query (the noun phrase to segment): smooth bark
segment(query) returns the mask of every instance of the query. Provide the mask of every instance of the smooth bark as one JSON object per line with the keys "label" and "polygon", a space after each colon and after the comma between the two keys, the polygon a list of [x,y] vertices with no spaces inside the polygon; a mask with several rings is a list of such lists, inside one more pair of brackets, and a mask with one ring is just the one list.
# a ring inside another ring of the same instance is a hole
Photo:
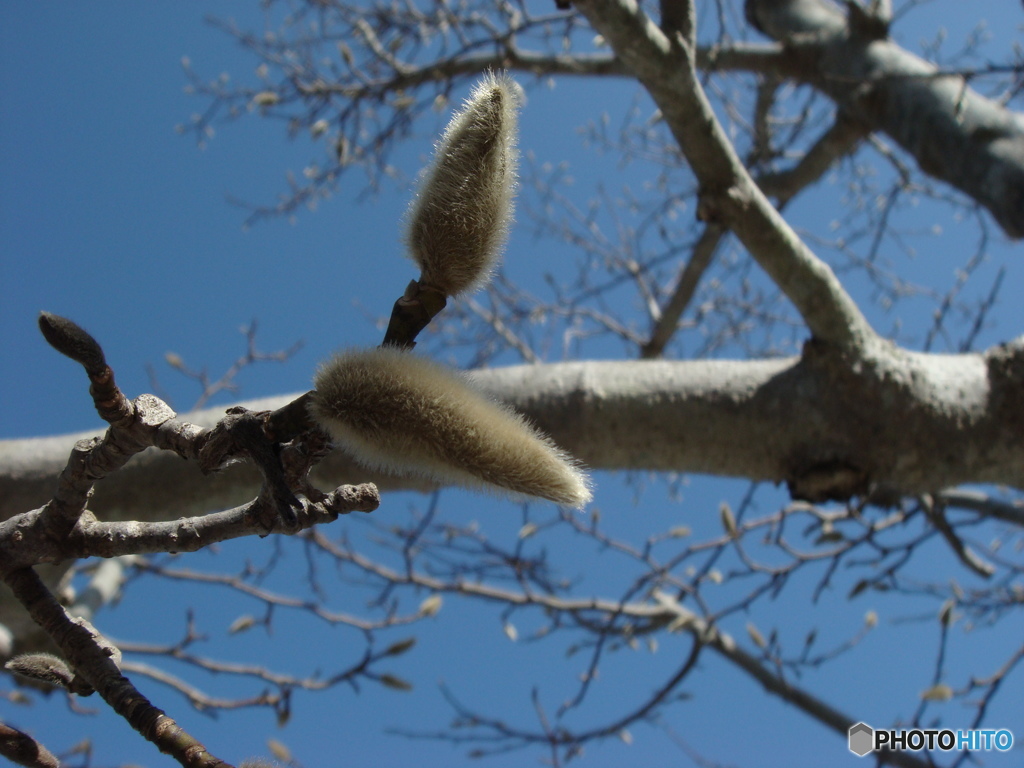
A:
{"label": "smooth bark", "polygon": [[849,17],[822,0],[747,0],[747,17],[765,34],[782,44],[787,53],[786,75],[812,85],[833,99],[842,112],[872,130],[883,131],[916,159],[922,171],[957,188],[987,208],[1009,237],[1024,238],[1024,117],[977,93],[962,74],[944,73],[934,65],[909,52],[888,38],[887,20],[874,18],[852,8]]}
{"label": "smooth bark", "polygon": [[[888,354],[852,369],[847,358],[811,343],[801,358],[759,361],[668,361],[578,362],[481,370],[472,376],[483,390],[521,410],[561,445],[594,469],[643,469],[701,473],[799,484],[810,475],[846,468],[863,479],[851,493],[883,490],[901,494],[930,492],[964,483],[995,483],[1024,488],[1024,447],[1018,437],[1024,421],[1024,373],[1020,342],[979,355],[925,355],[891,348]],[[235,466],[209,477],[173,453],[149,449],[99,484],[90,508],[103,520],[166,520],[237,505],[250,499],[258,489],[258,475],[246,466]],[[85,434],[0,442],[0,514],[3,518],[38,507],[46,501],[75,441]],[[357,466],[336,450],[317,469],[320,487],[374,481],[384,489],[428,487],[421,481],[385,477]],[[181,418],[210,426],[224,411],[213,408]],[[273,409],[289,401],[287,397],[244,403],[252,409]],[[842,486],[830,490],[841,497]]]}

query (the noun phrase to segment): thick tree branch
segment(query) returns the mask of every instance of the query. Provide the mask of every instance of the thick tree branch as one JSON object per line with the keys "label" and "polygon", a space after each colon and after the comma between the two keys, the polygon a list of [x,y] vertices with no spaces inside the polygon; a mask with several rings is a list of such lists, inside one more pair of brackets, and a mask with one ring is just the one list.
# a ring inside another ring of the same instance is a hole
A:
{"label": "thick tree branch", "polygon": [[953,490],[944,492],[940,495],[939,500],[948,507],[969,510],[983,516],[998,519],[1015,525],[1024,527],[1024,503],[1018,502],[1005,502],[994,498],[989,494],[977,491],[963,490]]}
{"label": "thick tree branch", "polygon": [[[794,167],[785,171],[760,176],[755,180],[763,192],[776,198],[781,207],[805,188],[816,182],[837,159],[853,151],[865,134],[863,126],[841,116],[814,144]],[[681,271],[672,296],[661,310],[649,339],[641,349],[641,357],[647,359],[659,357],[674,334],[680,318],[695,294],[699,281],[709,266],[725,232],[721,226],[713,222],[708,224],[695,245],[691,255]]]}
{"label": "thick tree branch", "polygon": [[[823,481],[845,466],[863,482],[848,493],[866,492],[871,487],[914,496],[966,483],[994,483],[1024,488],[1024,448],[1018,438],[1024,423],[1024,355],[1019,344],[995,348],[984,354],[930,355],[892,349],[874,365],[853,370],[841,354],[812,343],[801,360],[592,362],[520,366],[475,372],[474,379],[483,390],[523,412],[559,443],[594,469],[648,469],[715,474],[797,484],[811,476]],[[170,519],[237,504],[254,493],[260,480],[249,467],[232,467],[210,478],[168,452],[147,451],[99,485],[90,506],[106,522],[127,519]],[[0,515],[8,517],[46,501],[75,436],[0,442]],[[336,450],[314,470],[319,483],[373,481],[385,488],[427,488],[423,481],[395,479],[359,468]],[[293,398],[248,402],[253,409],[275,409]],[[220,417],[219,410],[188,415],[193,422],[208,423]]]}
{"label": "thick tree branch", "polygon": [[642,12],[634,0],[582,0],[576,4],[597,31],[601,32],[628,68],[652,96],[701,185],[702,195],[698,216],[729,227],[797,308],[816,339],[837,345],[853,356],[872,355],[875,335],[853,300],[847,295],[829,267],[816,257],[803,243],[755,185],[718,122],[700,84],[692,49],[674,43]]}
{"label": "thick tree branch", "polygon": [[863,15],[846,18],[837,8],[820,0],[747,0],[747,15],[763,33],[780,42],[802,62],[797,80],[813,85],[834,100],[840,109],[871,129],[885,132],[916,159],[922,171],[955,187],[988,208],[1005,232],[1013,238],[1024,237],[1024,118],[972,89],[963,75],[942,73],[938,68],[903,49],[887,38],[887,23],[863,23]]}

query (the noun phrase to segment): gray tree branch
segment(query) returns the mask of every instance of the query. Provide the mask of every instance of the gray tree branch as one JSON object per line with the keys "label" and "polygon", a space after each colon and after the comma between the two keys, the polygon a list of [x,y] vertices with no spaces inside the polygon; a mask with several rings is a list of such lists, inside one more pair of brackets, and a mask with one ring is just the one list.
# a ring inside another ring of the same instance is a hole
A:
{"label": "gray tree branch", "polygon": [[887,23],[873,23],[861,14],[844,15],[837,7],[821,0],[746,0],[747,17],[760,31],[783,44],[791,57],[787,75],[814,86],[833,99],[840,109],[865,125],[887,134],[916,159],[922,171],[955,187],[986,207],[1009,237],[1024,238],[1024,117],[973,91],[964,75],[942,72],[937,67],[900,47],[887,37]]}
{"label": "gray tree branch", "polygon": [[[994,483],[1024,488],[1024,448],[1018,438],[1024,419],[1021,390],[1024,385],[1024,340],[979,354],[941,355],[914,353],[891,347],[870,366],[850,367],[850,361],[834,350],[809,343],[802,358],[758,361],[688,361],[582,362],[489,369],[474,372],[473,379],[488,394],[522,411],[560,444],[594,469],[643,469],[714,474],[790,484],[799,490],[812,478],[826,497],[881,490],[897,494],[919,494],[967,483]],[[150,449],[134,458],[124,469],[100,482],[90,506],[102,520],[167,520],[234,506],[252,497],[259,486],[259,474],[242,464],[209,477],[171,452]],[[45,503],[78,435],[69,436],[0,441],[0,516],[6,518]],[[376,482],[384,489],[428,487],[423,481],[382,476],[357,466],[337,450],[313,470],[317,482],[335,486],[348,482]],[[219,408],[186,415],[193,423],[210,425],[223,415]],[[244,403],[252,410],[276,409],[293,398],[285,397]],[[847,487],[838,482],[842,467],[851,474]]]}
{"label": "gray tree branch", "polygon": [[854,301],[847,295],[829,267],[812,253],[756,186],[719,123],[701,87],[693,50],[677,40],[671,41],[641,10],[634,0],[582,0],[576,4],[594,28],[606,38],[618,56],[653,98],[700,184],[702,197],[697,215],[706,220],[718,221],[732,230],[764,270],[795,305],[815,338],[840,346],[853,356],[873,355],[875,335]]}

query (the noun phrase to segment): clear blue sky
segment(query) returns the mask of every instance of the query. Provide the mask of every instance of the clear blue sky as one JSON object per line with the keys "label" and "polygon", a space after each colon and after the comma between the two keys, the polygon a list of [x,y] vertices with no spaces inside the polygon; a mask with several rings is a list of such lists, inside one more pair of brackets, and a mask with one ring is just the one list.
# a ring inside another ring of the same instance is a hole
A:
{"label": "clear blue sky", "polygon": [[[265,364],[242,374],[245,398],[305,390],[317,362],[338,346],[377,344],[381,333],[368,318],[386,314],[414,271],[400,253],[398,222],[409,196],[401,183],[357,204],[358,178],[343,182],[339,194],[293,224],[274,220],[243,232],[244,211],[225,202],[228,195],[267,203],[285,188],[284,176],[317,156],[308,140],[286,141],[280,124],[251,119],[223,128],[203,152],[173,128],[205,105],[183,92],[182,55],[202,74],[248,77],[257,63],[202,19],[209,12],[261,29],[257,3],[3,2],[0,36],[0,438],[55,434],[95,427],[81,370],[46,347],[36,329],[36,314],[43,309],[73,318],[100,339],[123,389],[132,395],[151,390],[144,365],[153,363],[175,406],[184,411],[197,393],[163,364],[164,352],[177,351],[191,366],[219,373],[244,349],[238,327],[258,318],[260,347],[270,351],[303,339],[305,347],[286,365]],[[139,685],[224,760],[266,754],[265,739],[278,738],[304,766],[451,766],[471,762],[447,744],[387,735],[384,729],[437,730],[451,718],[435,684],[442,678],[467,705],[531,726],[531,686],[554,708],[585,664],[579,656],[565,660],[565,642],[510,643],[496,610],[448,599],[438,618],[412,629],[421,642],[392,668],[417,686],[407,695],[375,686],[296,695],[292,723],[279,730],[268,711],[225,713],[215,720],[193,713],[177,695],[150,682]],[[913,712],[915,693],[928,687],[936,640],[933,619],[909,624],[892,620],[910,614],[934,616],[934,604],[911,605],[877,595],[850,605],[839,590],[812,607],[804,584],[749,617],[765,631],[776,625],[793,640],[817,625],[826,644],[853,635],[869,608],[883,619],[857,658],[845,657],[803,682],[849,713],[881,725]],[[843,743],[709,656],[687,691],[694,697],[666,711],[665,726],[704,755],[730,766],[859,766]],[[226,629],[236,616],[256,608],[223,592],[186,593],[177,586],[144,581],[97,624],[116,638],[155,642],[180,638],[187,606],[195,606],[198,628],[212,637],[202,652],[305,672],[344,666],[362,650],[355,633],[326,628],[305,617],[280,615],[269,638],[258,631],[225,644]],[[530,92],[520,145],[544,160],[568,160],[582,177],[603,172],[579,146],[576,125],[629,105],[630,87],[565,81]],[[602,475],[597,500],[612,531],[644,535],[685,521],[699,533],[717,530],[719,500],[737,501],[743,488],[727,481],[696,481],[671,502],[658,482],[641,494],[614,475]],[[26,708],[2,702],[0,719],[25,728],[59,752],[88,735],[95,749],[94,764],[172,765],[94,700],[83,700],[97,715],[73,715],[56,695]],[[662,636],[658,654],[626,651],[607,662],[589,716],[619,714],[677,664],[685,642]],[[986,12],[997,42],[1016,39],[1023,17],[1018,3],[939,0],[920,12],[920,25],[900,30],[906,46],[934,36],[938,18],[954,40]],[[687,765],[687,758],[662,729],[636,727],[632,746],[613,740],[589,748],[583,767]],[[963,682],[966,668],[982,674],[1023,635],[1020,617],[1004,621],[998,633],[955,633],[951,652]],[[480,520],[494,538],[513,537],[523,521],[518,507],[451,491],[441,499],[452,520]],[[227,572],[271,558],[279,543],[269,539],[223,546],[222,551],[178,558],[176,565]],[[628,581],[589,554],[572,552],[563,565],[615,598]],[[967,246],[950,236],[917,269],[952,275]],[[523,265],[572,256],[563,249],[539,253],[535,241],[513,234],[507,258]],[[395,158],[410,178],[430,148],[438,124],[429,124]],[[998,705],[1005,724],[1024,739],[1019,674]],[[429,503],[420,496],[390,496],[373,518],[385,524]],[[1022,311],[1011,306],[983,336],[982,346],[1020,334]],[[286,541],[279,552],[292,567],[278,570],[273,586],[283,589],[306,572],[301,550]],[[991,260],[1009,265],[1008,286],[1020,285],[1019,250],[994,241]],[[533,764],[537,753],[517,753],[477,764],[499,767]],[[243,691],[220,678],[198,680],[210,693]],[[796,211],[808,221],[837,214],[805,204]],[[361,595],[337,598],[348,610],[361,611]],[[992,756],[990,765],[1021,765],[1018,756]],[[746,643],[743,616],[726,628]],[[515,616],[522,637],[538,618]]]}

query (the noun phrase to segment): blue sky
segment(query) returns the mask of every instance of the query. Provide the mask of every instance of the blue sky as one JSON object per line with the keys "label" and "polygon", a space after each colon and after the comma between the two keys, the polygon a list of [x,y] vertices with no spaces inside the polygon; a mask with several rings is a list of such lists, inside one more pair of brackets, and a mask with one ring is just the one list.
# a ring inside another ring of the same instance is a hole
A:
{"label": "blue sky", "polygon": [[[73,318],[100,340],[124,390],[132,395],[151,390],[145,364],[153,364],[174,405],[184,411],[198,393],[162,362],[166,351],[180,353],[191,366],[220,373],[244,350],[238,327],[258,319],[260,348],[273,351],[302,339],[304,348],[286,365],[264,364],[241,375],[242,397],[306,390],[316,363],[339,346],[376,344],[382,335],[370,318],[385,314],[415,272],[401,255],[398,223],[410,193],[400,182],[357,204],[359,178],[343,181],[340,193],[294,223],[273,220],[243,231],[244,211],[226,202],[227,195],[267,203],[285,188],[285,172],[302,168],[318,151],[306,140],[287,141],[279,123],[250,119],[222,128],[203,151],[173,129],[205,105],[183,92],[182,55],[205,75],[249,76],[257,63],[202,19],[212,13],[258,29],[263,25],[255,3],[181,1],[174,3],[24,3],[3,0],[0,57],[0,338],[0,438],[56,434],[96,427],[80,369],[45,346],[35,327],[37,312],[43,309]],[[296,696],[292,722],[278,730],[269,712],[224,713],[216,720],[191,712],[178,696],[152,683],[141,684],[148,695],[229,762],[265,752],[266,738],[282,740],[304,766],[450,766],[472,762],[448,744],[387,735],[384,729],[438,730],[451,718],[435,684],[443,679],[462,701],[525,725],[531,724],[530,691],[538,683],[548,705],[558,706],[584,662],[565,658],[566,643],[510,643],[497,610],[448,597],[440,616],[413,629],[420,641],[392,670],[415,683],[415,693],[403,694],[372,685]],[[806,720],[709,655],[687,692],[694,696],[667,711],[663,729],[636,727],[632,746],[614,739],[589,748],[583,766],[688,765],[670,731],[707,757],[734,766],[858,765],[841,740]],[[809,688],[850,712],[885,723],[913,711],[915,693],[927,687],[937,638],[931,622],[894,623],[898,615],[934,616],[935,606],[879,595],[848,604],[840,590],[811,607],[805,582],[748,618],[797,642],[811,625],[834,643],[857,632],[867,610],[877,610],[883,621],[863,645],[872,667],[846,656],[806,681]],[[97,623],[115,638],[166,643],[182,635],[187,607],[211,639],[203,653],[302,670],[347,665],[362,649],[360,636],[293,614],[278,616],[271,635],[256,631],[226,643],[228,624],[255,606],[224,591],[189,592],[175,585],[145,579]],[[582,181],[618,172],[581,151],[576,127],[599,113],[625,110],[634,91],[624,83],[592,85],[566,80],[530,90],[520,144],[543,160],[568,160]],[[598,502],[611,529],[625,535],[663,530],[683,520],[699,533],[716,531],[718,502],[742,496],[743,484],[696,479],[672,502],[658,480],[642,491],[607,473],[599,477]],[[171,765],[96,701],[83,700],[97,715],[72,715],[61,697],[52,696],[26,708],[2,702],[0,719],[25,727],[58,752],[88,735],[95,749],[94,764]],[[607,717],[652,688],[678,661],[686,643],[665,637],[657,654],[644,651],[606,663],[590,716]],[[964,33],[980,9],[992,14],[993,50],[1018,35],[1022,17],[1017,4],[939,0],[920,11],[920,25],[900,30],[910,48],[945,22],[952,40]],[[226,572],[279,555],[274,588],[299,587],[306,561],[292,543],[261,539],[175,560],[175,565]],[[495,540],[513,538],[524,520],[520,507],[448,491],[441,501],[453,521],[481,520]],[[1022,635],[1020,618],[1004,620],[999,632],[956,633],[950,653],[980,675]],[[565,538],[562,563],[570,575],[617,596],[626,574]],[[954,222],[943,222],[949,233],[909,270],[951,277],[966,248]],[[540,251],[532,238],[514,233],[506,258],[524,272],[573,255],[565,248]],[[423,126],[394,159],[408,179],[429,151],[439,122]],[[1019,248],[993,238],[989,270],[1008,265],[1007,285],[1020,285]],[[384,525],[430,503],[420,495],[395,494],[372,519]],[[981,346],[1020,334],[1022,310],[1009,306],[984,333]],[[1024,739],[1019,676],[999,705],[1007,725]],[[828,193],[792,208],[799,223],[837,214],[817,209]],[[539,754],[517,753],[477,764],[498,767],[532,764]],[[207,691],[244,690],[219,677],[200,681]],[[365,593],[336,595],[340,604],[361,611]],[[540,623],[537,615],[516,615],[521,637]],[[744,640],[745,617],[732,617],[728,630]],[[867,306],[879,328],[893,321],[882,310]],[[1020,765],[1017,756],[992,756],[990,765]],[[367,520],[340,523],[365,536]],[[426,595],[408,595],[403,606],[413,606]]]}

